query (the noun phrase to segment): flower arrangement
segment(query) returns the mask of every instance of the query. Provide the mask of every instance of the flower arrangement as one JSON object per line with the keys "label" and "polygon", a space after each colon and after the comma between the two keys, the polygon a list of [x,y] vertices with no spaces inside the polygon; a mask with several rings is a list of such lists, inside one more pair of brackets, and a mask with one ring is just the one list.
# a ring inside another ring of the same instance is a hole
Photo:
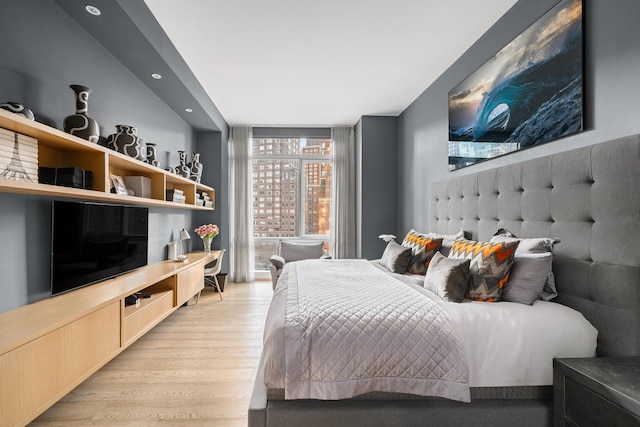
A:
{"label": "flower arrangement", "polygon": [[202,238],[205,252],[211,252],[211,243],[213,239],[219,234],[219,227],[214,224],[208,224],[197,227],[194,231]]}
{"label": "flower arrangement", "polygon": [[214,238],[219,234],[219,228],[217,225],[213,224],[205,224],[207,225],[202,225],[198,227],[194,230],[201,238],[207,237]]}

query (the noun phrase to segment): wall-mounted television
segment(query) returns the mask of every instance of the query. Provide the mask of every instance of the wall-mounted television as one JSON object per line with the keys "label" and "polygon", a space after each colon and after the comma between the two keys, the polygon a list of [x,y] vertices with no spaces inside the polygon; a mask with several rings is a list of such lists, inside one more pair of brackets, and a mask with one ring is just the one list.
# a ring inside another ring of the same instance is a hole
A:
{"label": "wall-mounted television", "polygon": [[52,219],[52,263],[51,286],[53,295],[65,292],[125,273],[134,269],[147,265],[148,239],[148,208],[84,202],[54,201]]}

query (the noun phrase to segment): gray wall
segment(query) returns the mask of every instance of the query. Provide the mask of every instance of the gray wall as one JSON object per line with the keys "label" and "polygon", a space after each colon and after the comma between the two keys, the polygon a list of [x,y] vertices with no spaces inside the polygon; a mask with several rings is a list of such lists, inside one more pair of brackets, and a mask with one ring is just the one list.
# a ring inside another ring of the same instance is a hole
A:
{"label": "gray wall", "polygon": [[[213,223],[219,226],[221,234],[213,240],[212,248],[216,249],[229,248],[229,215],[228,190],[229,186],[228,179],[228,133],[226,129],[222,132],[197,132],[196,136],[197,142],[197,149],[201,154],[202,161],[207,163],[203,173],[202,181],[215,189],[215,211],[197,211],[195,215],[195,225]],[[192,243],[192,249],[197,250],[202,249],[202,244],[196,234],[192,232],[192,236],[196,241]],[[228,273],[228,251],[223,258],[222,272]]]}
{"label": "gray wall", "polygon": [[429,230],[428,217],[430,184],[446,179],[596,143],[640,132],[640,121],[637,107],[640,103],[640,85],[637,78],[640,66],[640,1],[629,0],[585,1],[583,11],[585,18],[585,117],[586,132],[491,160],[453,172],[448,172],[448,154],[447,150],[448,118],[447,104],[448,92],[554,5],[558,2],[554,0],[527,1],[520,0],[456,62],[431,85],[399,118],[399,197],[398,230],[403,233],[413,226],[419,230]]}
{"label": "gray wall", "polygon": [[358,202],[356,226],[356,254],[357,258],[374,259],[380,258],[385,247],[384,243],[378,236],[384,233],[396,234],[397,212],[396,200],[397,186],[397,118],[382,116],[363,116],[356,125],[357,193]]}
{"label": "gray wall", "polygon": [[[166,167],[165,152],[170,152],[170,165],[178,164],[177,150],[191,151],[205,147],[195,141],[199,139],[193,129],[108,51],[94,39],[55,3],[50,1],[3,2],[0,21],[0,101],[16,101],[24,104],[35,112],[37,120],[61,129],[64,117],[75,112],[74,95],[68,84],[83,84],[94,90],[89,99],[89,115],[97,120],[105,137],[114,132],[116,124],[129,124],[137,127],[139,137],[157,144],[161,167]],[[47,296],[49,279],[51,200],[45,197],[35,197],[0,193],[0,234],[3,244],[0,253],[0,312]],[[182,226],[190,230],[194,227],[194,214],[189,210],[150,208],[150,220],[149,263],[158,262],[166,257],[166,245]],[[226,149],[226,128],[223,134],[217,133],[217,151],[213,150],[200,158],[205,165],[206,183],[226,184],[221,176],[212,176],[207,164],[209,158],[221,155]],[[223,174],[223,164],[215,166]]]}

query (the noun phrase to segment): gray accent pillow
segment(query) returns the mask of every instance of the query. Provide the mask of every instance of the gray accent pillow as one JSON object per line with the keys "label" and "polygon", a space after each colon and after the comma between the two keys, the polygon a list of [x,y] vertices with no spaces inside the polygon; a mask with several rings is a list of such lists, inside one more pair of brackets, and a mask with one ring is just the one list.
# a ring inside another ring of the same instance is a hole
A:
{"label": "gray accent pillow", "polygon": [[[521,241],[515,253],[515,259],[525,254],[544,253],[551,253],[555,244],[560,243],[560,240],[551,238],[518,238],[507,229],[499,229],[491,238],[491,243],[506,242],[516,240]],[[552,269],[551,262],[548,271],[547,278],[540,296],[541,299],[548,301],[554,298],[558,295],[555,284],[555,278]]]}
{"label": "gray accent pillow", "polygon": [[541,296],[552,264],[552,252],[545,252],[543,253],[535,253],[516,255],[514,263],[511,269],[509,279],[502,291],[501,300],[531,305]]}
{"label": "gray accent pillow", "polygon": [[401,274],[406,272],[409,263],[411,259],[411,248],[402,246],[393,240],[391,240],[387,245],[382,256],[380,263],[392,272]]}
{"label": "gray accent pillow", "polygon": [[507,242],[516,240],[520,242],[516,251],[516,255],[532,253],[537,253],[552,252],[555,243],[560,243],[561,240],[549,238],[518,238],[509,231],[505,229],[500,229],[491,238],[490,242],[492,243]]}
{"label": "gray accent pillow", "polygon": [[470,259],[454,259],[443,256],[440,252],[436,252],[430,262],[425,276],[424,287],[440,296],[447,301],[454,302],[461,302],[465,297],[467,290],[468,284],[471,274],[469,269],[470,263]]}
{"label": "gray accent pillow", "polygon": [[288,241],[282,240],[280,243],[280,256],[288,262],[309,259],[318,259],[323,256],[324,241]]}

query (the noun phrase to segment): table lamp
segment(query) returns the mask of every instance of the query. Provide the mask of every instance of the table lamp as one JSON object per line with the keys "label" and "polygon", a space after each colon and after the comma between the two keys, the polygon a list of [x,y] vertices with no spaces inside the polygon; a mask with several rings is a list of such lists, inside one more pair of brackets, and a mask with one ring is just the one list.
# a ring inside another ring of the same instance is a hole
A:
{"label": "table lamp", "polygon": [[190,236],[186,229],[182,228],[180,232],[180,240],[181,244],[182,254],[186,256],[185,246],[184,244],[184,240],[189,240],[190,238]]}

